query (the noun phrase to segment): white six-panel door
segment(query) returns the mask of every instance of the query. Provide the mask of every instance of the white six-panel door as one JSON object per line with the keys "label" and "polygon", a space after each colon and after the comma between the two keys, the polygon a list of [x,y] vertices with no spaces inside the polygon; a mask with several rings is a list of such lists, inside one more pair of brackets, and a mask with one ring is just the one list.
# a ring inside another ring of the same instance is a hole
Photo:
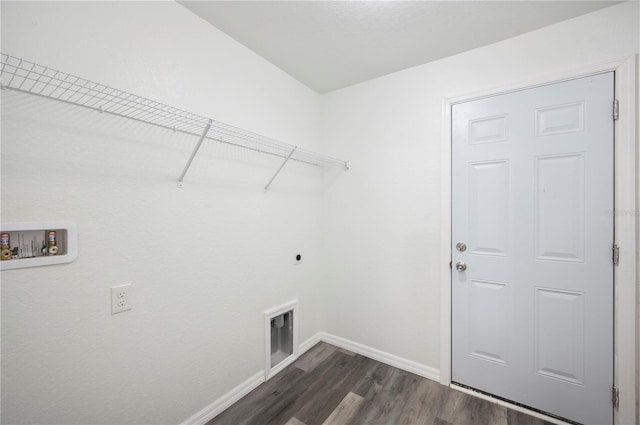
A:
{"label": "white six-panel door", "polygon": [[452,113],[452,381],[564,418],[587,424],[612,423],[611,387],[613,383],[613,268],[612,259],[613,229],[613,73],[599,75],[454,105]]}

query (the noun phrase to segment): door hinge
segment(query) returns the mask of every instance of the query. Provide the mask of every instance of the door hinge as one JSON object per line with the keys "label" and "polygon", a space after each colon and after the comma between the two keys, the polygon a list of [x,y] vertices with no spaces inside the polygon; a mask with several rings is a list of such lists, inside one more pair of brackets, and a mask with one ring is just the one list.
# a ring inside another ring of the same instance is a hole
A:
{"label": "door hinge", "polygon": [[619,265],[620,250],[619,246],[615,243],[614,242],[612,249],[612,256],[613,264],[617,266],[618,265]]}
{"label": "door hinge", "polygon": [[612,113],[614,121],[619,119],[619,103],[618,99],[615,99],[613,103],[613,113]]}
{"label": "door hinge", "polygon": [[612,385],[611,394],[611,400],[614,408],[617,409],[619,408],[619,391],[617,387],[613,386]]}

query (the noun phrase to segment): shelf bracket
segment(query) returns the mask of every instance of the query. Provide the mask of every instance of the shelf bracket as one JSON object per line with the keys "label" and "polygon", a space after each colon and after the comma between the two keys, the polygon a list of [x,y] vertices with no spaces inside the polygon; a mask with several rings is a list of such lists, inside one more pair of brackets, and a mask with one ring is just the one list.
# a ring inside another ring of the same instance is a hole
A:
{"label": "shelf bracket", "polygon": [[181,188],[183,187],[183,181],[186,174],[191,165],[192,162],[195,157],[211,126],[213,122],[210,118],[198,141],[194,149],[183,170],[178,180],[178,187]]}
{"label": "shelf bracket", "polygon": [[267,191],[269,187],[284,167],[296,150],[297,146],[292,149],[292,150],[285,159],[281,165],[272,177],[267,184],[264,189],[265,193]]}

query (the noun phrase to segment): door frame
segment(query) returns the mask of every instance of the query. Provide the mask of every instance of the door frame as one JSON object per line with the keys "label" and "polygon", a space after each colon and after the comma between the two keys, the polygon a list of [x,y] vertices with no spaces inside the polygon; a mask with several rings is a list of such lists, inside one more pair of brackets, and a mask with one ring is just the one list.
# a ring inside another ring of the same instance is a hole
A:
{"label": "door frame", "polygon": [[611,71],[615,72],[615,98],[620,101],[619,110],[620,119],[614,122],[614,191],[615,195],[614,208],[615,241],[620,248],[620,264],[614,267],[614,383],[619,391],[619,408],[614,410],[614,424],[636,423],[636,380],[639,372],[636,363],[636,341],[640,338],[637,334],[636,323],[637,318],[636,289],[638,282],[638,262],[636,239],[640,214],[637,202],[637,191],[640,184],[637,180],[636,118],[636,62],[638,55],[610,62],[533,78],[521,82],[477,92],[457,95],[442,100],[442,124],[441,160],[442,168],[441,215],[440,320],[440,384],[451,386],[451,283],[451,200],[452,122],[451,109],[454,104],[593,75]]}

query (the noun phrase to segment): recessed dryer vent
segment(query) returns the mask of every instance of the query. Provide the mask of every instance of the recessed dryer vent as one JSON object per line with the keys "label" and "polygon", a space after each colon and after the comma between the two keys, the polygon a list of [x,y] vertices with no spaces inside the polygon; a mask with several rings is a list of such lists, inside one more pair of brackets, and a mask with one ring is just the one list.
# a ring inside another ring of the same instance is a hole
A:
{"label": "recessed dryer vent", "polygon": [[297,329],[297,300],[265,312],[265,378],[268,379],[293,362],[298,356]]}
{"label": "recessed dryer vent", "polygon": [[271,358],[270,363],[272,368],[288,357],[293,354],[293,312],[291,311],[279,315],[271,319]]}

